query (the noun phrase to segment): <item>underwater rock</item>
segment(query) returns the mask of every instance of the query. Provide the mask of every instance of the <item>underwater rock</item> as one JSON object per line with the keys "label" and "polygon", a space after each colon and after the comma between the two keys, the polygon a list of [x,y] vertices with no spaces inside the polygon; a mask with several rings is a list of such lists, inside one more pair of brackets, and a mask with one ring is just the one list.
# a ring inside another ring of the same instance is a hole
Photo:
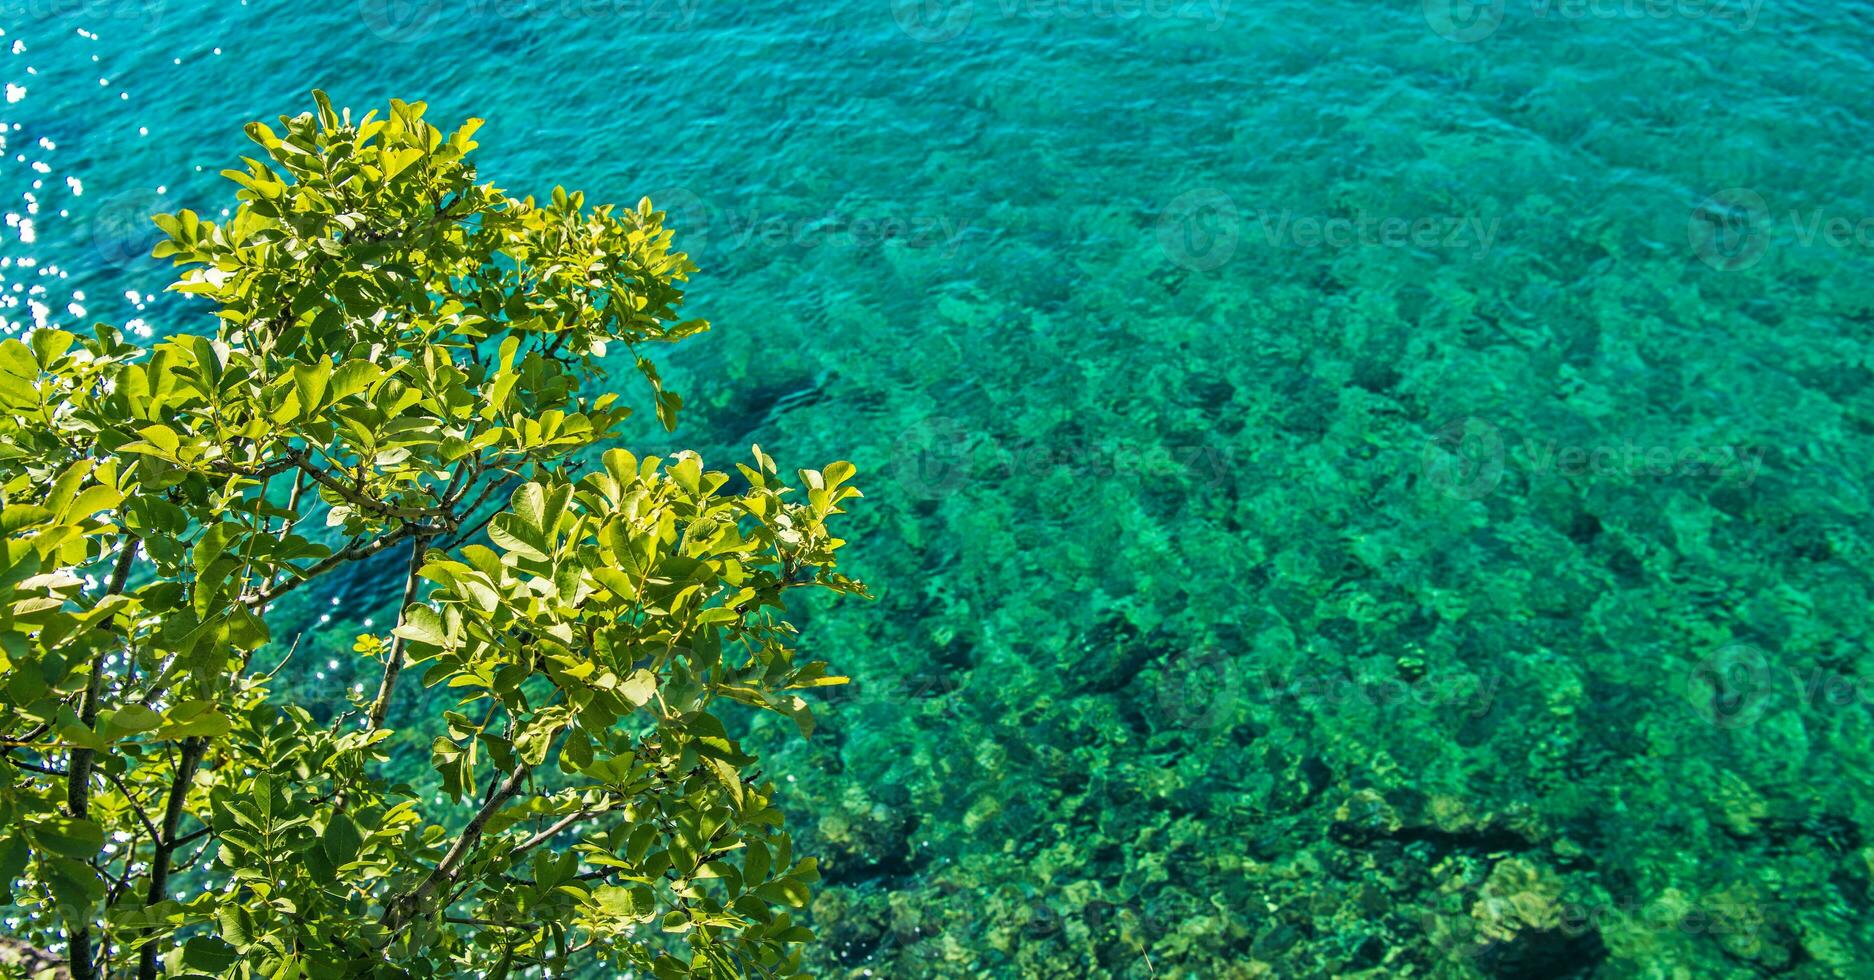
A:
{"label": "underwater rock", "polygon": [[855,785],[842,795],[837,808],[821,815],[814,827],[815,844],[813,852],[819,856],[823,875],[829,882],[845,882],[901,875],[912,870],[912,857],[909,839],[912,823],[904,807],[869,798]]}
{"label": "underwater rock", "polygon": [[1589,977],[1598,963],[1608,957],[1608,951],[1597,930],[1569,922],[1561,879],[1546,869],[1517,858],[1507,858],[1496,865],[1480,891],[1470,915],[1477,923],[1477,936],[1487,944],[1479,956],[1479,964],[1492,976],[1526,978]]}

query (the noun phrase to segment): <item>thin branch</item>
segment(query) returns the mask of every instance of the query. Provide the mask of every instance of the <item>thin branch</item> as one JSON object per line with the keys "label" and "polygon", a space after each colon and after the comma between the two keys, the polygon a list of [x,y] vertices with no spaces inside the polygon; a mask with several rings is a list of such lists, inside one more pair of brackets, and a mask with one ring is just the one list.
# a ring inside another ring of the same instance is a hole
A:
{"label": "thin branch", "polygon": [[191,842],[204,836],[213,833],[213,827],[206,825],[196,830],[183,835],[175,839],[174,844],[177,848],[184,846]]}
{"label": "thin branch", "polygon": [[576,823],[609,811],[601,808],[600,810],[581,810],[573,812],[527,840],[515,846],[511,855],[517,856],[556,837],[559,833]]}
{"label": "thin branch", "polygon": [[161,837],[153,823],[141,805],[131,793],[128,787],[118,775],[106,771],[106,776],[125,798],[152,840],[160,841]]}
{"label": "thin branch", "polygon": [[288,449],[288,456],[311,478],[348,502],[382,516],[396,518],[407,521],[433,520],[442,523],[446,530],[454,530],[456,523],[453,515],[446,510],[431,508],[414,508],[389,503],[346,485],[312,462],[306,452]]}
{"label": "thin branch", "polygon": [[[146,907],[167,900],[172,855],[177,847],[176,834],[186,810],[186,801],[197,767],[206,751],[208,741],[200,736],[185,739],[166,803],[161,833],[156,839],[155,850],[151,863],[149,888],[146,894]],[[158,973],[158,958],[161,944],[147,941],[139,951],[138,980],[156,980]]]}
{"label": "thin branch", "polygon": [[432,535],[442,530],[433,526],[413,523],[405,523],[396,530],[384,536],[359,545],[349,546],[306,568],[294,570],[299,577],[280,582],[262,591],[243,597],[241,601],[249,607],[263,607],[328,571],[346,563],[368,558],[415,534]]}
{"label": "thin branch", "polygon": [[[73,819],[84,820],[88,817],[90,785],[96,753],[91,748],[79,747],[71,752],[67,776],[67,811]],[[100,707],[104,669],[112,644],[104,644],[94,656],[80,705],[79,720],[85,729],[95,729]],[[78,980],[94,980],[98,975],[89,926],[78,926],[73,929],[68,941],[72,974]],[[120,544],[119,554],[105,593],[105,597],[120,595],[126,587],[139,544],[135,537],[125,534]]]}
{"label": "thin branch", "polygon": [[[374,731],[381,728],[387,715],[397,679],[403,668],[405,639],[401,636],[394,636],[385,663],[379,691],[369,714],[368,730]],[[402,602],[398,609],[398,625],[402,624],[406,611],[415,601],[428,538],[419,534],[414,538]]]}
{"label": "thin branch", "polygon": [[517,762],[477,811],[456,841],[435,867],[416,888],[405,894],[387,901],[382,921],[393,934],[406,923],[423,914],[431,897],[454,882],[462,865],[480,842],[486,824],[504,803],[519,793],[532,769],[523,762]]}

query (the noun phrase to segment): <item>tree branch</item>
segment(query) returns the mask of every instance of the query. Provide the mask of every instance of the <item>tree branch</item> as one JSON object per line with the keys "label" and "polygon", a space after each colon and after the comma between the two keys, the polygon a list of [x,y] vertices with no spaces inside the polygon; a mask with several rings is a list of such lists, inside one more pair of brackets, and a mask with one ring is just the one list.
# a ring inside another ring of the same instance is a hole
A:
{"label": "tree branch", "polygon": [[425,906],[432,896],[455,881],[461,867],[481,839],[486,824],[501,806],[518,794],[532,769],[523,762],[517,762],[474,815],[457,840],[425,879],[412,891],[387,902],[382,922],[394,933],[401,927],[425,911]]}
{"label": "tree branch", "polygon": [[280,582],[262,591],[243,597],[241,601],[251,608],[263,607],[326,572],[348,562],[368,558],[413,535],[421,534],[426,537],[439,533],[441,529],[429,525],[404,523],[396,531],[363,544],[347,547],[304,569],[293,569],[299,577]]}
{"label": "tree branch", "polygon": [[315,481],[350,503],[384,517],[392,517],[407,521],[433,520],[442,524],[445,530],[454,530],[457,523],[453,514],[444,509],[407,507],[389,503],[347,486],[313,463],[304,451],[288,450],[288,454],[298,467]]}
{"label": "tree branch", "polygon": [[[146,897],[146,907],[168,899],[167,886],[173,853],[179,845],[176,834],[186,809],[186,801],[197,768],[207,748],[208,740],[200,736],[184,739],[181,754],[166,803],[161,832],[157,838],[150,868],[150,882]],[[157,980],[159,943],[146,942],[139,952],[138,980]]]}
{"label": "tree branch", "polygon": [[610,811],[602,809],[600,810],[580,810],[569,814],[527,840],[517,845],[512,852],[512,856],[517,856],[537,846],[550,840],[566,829],[574,824]]}
{"label": "tree branch", "polygon": [[[86,820],[89,812],[90,781],[95,759],[95,750],[79,746],[72,751],[67,770],[67,811],[74,820]],[[112,644],[104,644],[93,657],[80,707],[79,718],[84,728],[95,730],[99,711],[104,669]],[[89,927],[74,928],[68,942],[72,975],[79,980],[93,980],[97,975]],[[136,538],[126,534],[120,546],[119,554],[105,593],[106,597],[122,594],[140,543]]]}
{"label": "tree branch", "polygon": [[[374,731],[381,728],[388,712],[396,683],[403,666],[405,641],[402,636],[394,636],[385,663],[379,691],[369,714],[368,730]],[[406,610],[415,600],[428,538],[419,534],[414,538],[402,602],[398,609],[398,625],[402,624]]]}
{"label": "tree branch", "polygon": [[0,936],[0,965],[17,968],[26,976],[36,976],[47,971],[57,980],[72,980],[73,974],[66,960],[51,952],[32,945],[22,940]]}

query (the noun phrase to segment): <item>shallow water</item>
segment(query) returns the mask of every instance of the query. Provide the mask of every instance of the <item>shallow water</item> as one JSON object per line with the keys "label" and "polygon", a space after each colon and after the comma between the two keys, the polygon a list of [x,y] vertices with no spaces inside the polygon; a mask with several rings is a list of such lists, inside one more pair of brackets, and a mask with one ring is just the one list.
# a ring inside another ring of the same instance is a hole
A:
{"label": "shallow water", "polygon": [[[765,723],[752,736],[782,774],[798,835],[829,872],[815,907],[826,975],[1392,976],[1851,976],[1874,955],[1869,621],[1874,393],[1874,165],[1869,159],[1874,5],[1766,0],[1424,3],[963,2],[698,5],[690,0],[366,0],[329,6],[158,0],[2,0],[5,156],[0,163],[0,310],[10,334],[38,322],[137,321],[152,335],[204,325],[152,293],[167,281],[141,216],[182,207],[218,213],[233,189],[214,174],[244,151],[239,122],[307,109],[313,86],[352,106],[425,98],[437,123],[483,115],[481,172],[516,194],[566,186],[667,207],[702,268],[691,297],[717,329],[665,358],[692,408],[674,437],[646,429],[641,448],[697,447],[721,463],[755,441],[789,465],[853,458],[865,489],[848,559],[880,598],[805,611],[807,642],[852,677],[806,744]],[[383,569],[364,569],[296,610],[337,622],[301,681],[312,691],[349,683],[349,619],[389,611]]]}

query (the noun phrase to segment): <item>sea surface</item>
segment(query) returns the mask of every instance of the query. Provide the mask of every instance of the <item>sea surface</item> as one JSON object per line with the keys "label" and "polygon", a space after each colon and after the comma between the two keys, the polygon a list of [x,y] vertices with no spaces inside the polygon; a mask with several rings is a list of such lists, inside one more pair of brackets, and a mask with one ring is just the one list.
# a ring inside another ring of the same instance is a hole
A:
{"label": "sea surface", "polygon": [[[0,0],[0,313],[6,332],[107,320],[151,337],[210,328],[201,312],[164,297],[149,212],[230,207],[243,122],[309,110],[315,86],[344,106],[426,99],[439,126],[480,115],[481,174],[517,195],[580,187],[596,200],[654,199],[700,264],[689,308],[717,326],[663,357],[690,409],[674,436],[646,423],[633,450],[697,449],[724,468],[756,441],[788,467],[852,458],[867,496],[849,523],[848,563],[878,598],[801,609],[802,643],[856,681],[830,694],[809,742],[782,719],[750,727],[804,850],[822,858],[817,969],[829,977],[1857,977],[1874,961],[1874,517],[1874,5],[1846,0],[976,0],[699,3],[694,0]],[[352,677],[351,635],[394,612],[394,571],[368,566],[281,612],[320,630],[291,670],[301,697],[333,697]]]}

